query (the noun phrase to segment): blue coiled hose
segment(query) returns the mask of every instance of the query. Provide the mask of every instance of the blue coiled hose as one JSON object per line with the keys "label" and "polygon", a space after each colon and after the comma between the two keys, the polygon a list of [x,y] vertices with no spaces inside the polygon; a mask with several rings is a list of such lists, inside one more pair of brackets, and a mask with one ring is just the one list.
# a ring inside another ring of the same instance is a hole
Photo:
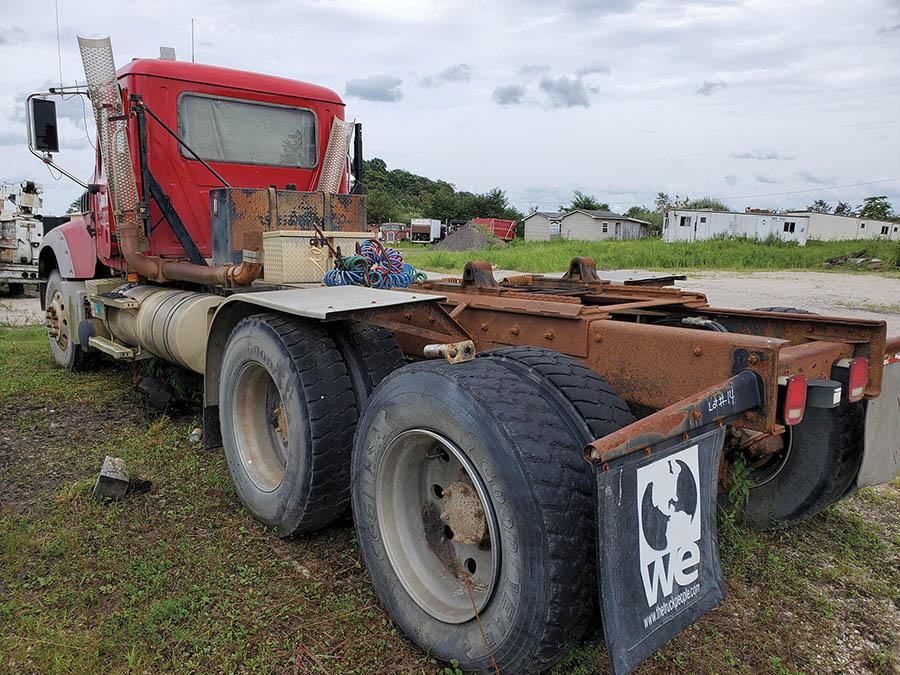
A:
{"label": "blue coiled hose", "polygon": [[335,268],[327,272],[324,277],[325,286],[356,285],[387,289],[408,287],[413,283],[427,279],[426,275],[404,261],[400,252],[393,248],[385,247],[379,242],[372,240],[364,240],[358,247],[358,254],[336,260]]}

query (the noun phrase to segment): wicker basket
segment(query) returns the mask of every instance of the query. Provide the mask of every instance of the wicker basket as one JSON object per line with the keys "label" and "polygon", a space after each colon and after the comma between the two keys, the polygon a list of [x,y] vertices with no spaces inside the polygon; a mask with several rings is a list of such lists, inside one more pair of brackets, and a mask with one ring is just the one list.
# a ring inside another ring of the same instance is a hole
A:
{"label": "wicker basket", "polygon": [[[326,271],[333,268],[333,260],[330,252],[326,246],[324,252],[316,243],[317,235],[316,231],[304,231],[281,230],[263,233],[264,273],[264,281],[272,284],[297,283],[322,283],[323,271],[320,266]],[[333,247],[340,247],[342,255],[354,255],[356,248],[356,244],[372,238],[369,232],[343,232],[329,231],[324,234]]]}

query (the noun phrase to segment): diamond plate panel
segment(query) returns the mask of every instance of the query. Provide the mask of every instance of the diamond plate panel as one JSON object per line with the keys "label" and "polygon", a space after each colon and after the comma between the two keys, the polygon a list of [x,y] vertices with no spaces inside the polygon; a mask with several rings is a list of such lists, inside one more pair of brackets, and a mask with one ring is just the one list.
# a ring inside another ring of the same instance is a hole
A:
{"label": "diamond plate panel", "polygon": [[328,197],[330,208],[329,230],[358,232],[367,230],[366,213],[366,201],[364,195],[339,194],[330,194]]}
{"label": "diamond plate panel", "polygon": [[325,226],[325,194],[318,192],[278,191],[276,195],[277,219],[277,227],[266,228],[270,230],[313,230],[317,227],[321,229],[332,229]]}

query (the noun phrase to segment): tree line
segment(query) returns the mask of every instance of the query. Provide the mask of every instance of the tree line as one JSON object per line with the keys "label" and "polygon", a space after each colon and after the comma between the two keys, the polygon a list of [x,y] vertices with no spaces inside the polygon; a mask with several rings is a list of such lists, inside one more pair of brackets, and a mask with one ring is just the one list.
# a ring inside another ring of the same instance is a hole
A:
{"label": "tree line", "polygon": [[398,222],[407,223],[413,218],[431,218],[443,221],[454,220],[468,220],[475,217],[501,218],[521,221],[524,217],[523,213],[509,204],[505,191],[497,187],[480,194],[457,190],[453,184],[442,180],[434,180],[400,169],[388,170],[386,162],[378,157],[364,162],[364,181],[366,188],[368,219],[370,223]]}
{"label": "tree line", "polygon": [[[364,180],[366,187],[368,219],[370,223],[399,222],[407,223],[413,218],[431,218],[443,221],[454,220],[468,220],[475,217],[489,217],[517,220],[521,236],[523,218],[527,215],[510,204],[503,189],[496,187],[482,194],[457,190],[453,184],[443,180],[435,180],[400,169],[389,170],[384,159],[374,158],[365,162]],[[666,192],[659,192],[651,206],[634,205],[624,211],[623,215],[650,223],[652,233],[657,234],[661,232],[665,211],[672,208],[730,211],[728,204],[710,195],[697,198],[676,196],[672,198]],[[892,220],[898,217],[886,196],[873,196],[865,199],[862,204],[854,207],[845,201],[838,201],[834,206],[819,198],[807,207],[808,211],[881,220]],[[577,209],[612,211],[609,204],[590,194],[576,190],[568,204],[559,204],[558,211],[565,212]],[[539,210],[537,205],[531,205],[527,213]]]}

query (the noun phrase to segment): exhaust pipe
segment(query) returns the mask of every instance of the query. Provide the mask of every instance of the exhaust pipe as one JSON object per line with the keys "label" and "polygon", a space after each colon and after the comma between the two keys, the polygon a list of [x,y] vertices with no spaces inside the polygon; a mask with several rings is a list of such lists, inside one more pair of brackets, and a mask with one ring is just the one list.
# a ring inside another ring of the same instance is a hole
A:
{"label": "exhaust pipe", "polygon": [[129,147],[127,132],[127,118],[117,79],[110,38],[94,39],[77,37],[97,127],[102,160],[106,170],[108,186],[121,253],[129,271],[156,282],[175,281],[195,283],[209,286],[222,285],[247,286],[262,275],[262,265],[260,261],[261,237],[258,248],[244,251],[244,260],[238,264],[208,266],[144,255],[147,245],[139,217],[137,185]]}

